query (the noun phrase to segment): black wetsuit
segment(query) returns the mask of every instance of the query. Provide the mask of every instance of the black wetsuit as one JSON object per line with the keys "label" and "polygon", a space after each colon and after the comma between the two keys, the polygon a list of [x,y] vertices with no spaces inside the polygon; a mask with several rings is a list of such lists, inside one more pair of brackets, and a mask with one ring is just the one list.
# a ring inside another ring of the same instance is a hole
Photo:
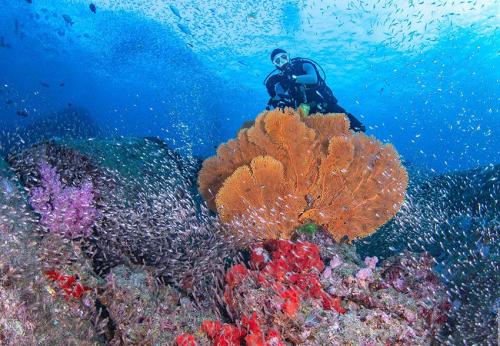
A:
{"label": "black wetsuit", "polygon": [[[302,103],[307,103],[310,107],[310,113],[345,113],[349,119],[350,123],[350,128],[355,131],[365,131],[365,126],[356,118],[339,105],[337,100],[319,72],[316,65],[307,59],[297,58],[293,58],[280,73],[272,75],[266,80],[266,88],[271,98],[267,105],[276,108],[292,107],[296,108]],[[309,64],[313,66],[317,76],[317,84],[298,84],[292,77],[293,75],[298,76],[307,74],[303,67],[305,63]]]}

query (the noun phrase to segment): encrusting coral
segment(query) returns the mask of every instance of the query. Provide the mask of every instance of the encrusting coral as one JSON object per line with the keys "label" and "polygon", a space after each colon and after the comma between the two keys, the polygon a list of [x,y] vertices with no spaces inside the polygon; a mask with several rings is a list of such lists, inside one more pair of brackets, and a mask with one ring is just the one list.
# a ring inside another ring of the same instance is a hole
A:
{"label": "encrusting coral", "polygon": [[233,265],[226,271],[223,303],[231,320],[205,320],[194,330],[177,335],[176,341],[178,346],[210,345],[215,346],[281,346],[302,345],[306,346],[333,345],[433,345],[439,340],[439,331],[446,322],[451,305],[444,285],[432,271],[433,258],[426,253],[414,254],[406,252],[383,261],[377,267],[378,257],[366,257],[363,264],[352,245],[335,243],[322,229],[313,234],[302,234],[299,240],[271,240],[254,244],[247,262]]}
{"label": "encrusting coral", "polygon": [[314,115],[303,119],[295,110],[288,108],[283,111],[278,109],[261,113],[251,128],[241,130],[236,139],[220,146],[215,157],[211,157],[204,162],[198,178],[200,192],[212,210],[217,210],[222,221],[253,239],[290,239],[295,228],[310,221],[325,227],[337,242],[346,237],[350,240],[369,235],[395,215],[403,202],[408,182],[406,170],[401,166],[398,154],[391,145],[384,145],[377,140],[362,133],[352,133],[349,129],[349,123],[344,114]]}

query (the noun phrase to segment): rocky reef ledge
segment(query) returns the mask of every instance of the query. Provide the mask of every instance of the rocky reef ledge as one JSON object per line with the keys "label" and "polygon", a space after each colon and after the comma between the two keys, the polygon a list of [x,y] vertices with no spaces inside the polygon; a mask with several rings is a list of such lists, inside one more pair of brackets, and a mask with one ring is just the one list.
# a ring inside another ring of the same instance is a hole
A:
{"label": "rocky reef ledge", "polygon": [[[320,227],[309,224],[296,230],[290,240],[271,240],[255,243],[250,248],[240,249],[217,215],[205,208],[197,192],[196,180],[201,161],[181,157],[158,139],[120,139],[111,141],[100,140],[54,141],[42,143],[10,156],[0,163],[0,343],[8,345],[330,345],[427,345],[447,342],[448,316],[454,312],[449,290],[454,284],[444,280],[432,251],[413,253],[403,249],[394,254],[384,253],[380,256],[370,249],[362,249],[371,255],[360,257],[355,245],[335,241]],[[53,219],[80,232],[67,233],[64,228],[53,229]],[[438,184],[439,178],[433,177],[418,184]],[[387,247],[387,237],[376,241]],[[69,206],[78,213],[67,214]],[[398,220],[389,227],[401,225]]]}

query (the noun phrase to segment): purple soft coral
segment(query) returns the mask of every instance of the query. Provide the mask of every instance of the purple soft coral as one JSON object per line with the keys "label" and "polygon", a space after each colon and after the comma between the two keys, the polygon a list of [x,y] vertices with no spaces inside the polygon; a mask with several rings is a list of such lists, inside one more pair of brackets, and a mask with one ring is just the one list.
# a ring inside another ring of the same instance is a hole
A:
{"label": "purple soft coral", "polygon": [[73,187],[64,187],[61,182],[55,167],[51,167],[47,162],[41,161],[40,165],[41,183],[40,187],[33,189],[31,196],[30,203],[34,210],[41,215],[40,223],[54,233],[70,238],[90,235],[92,226],[97,216],[97,210],[92,206],[93,198],[93,187],[90,182],[84,183],[81,188]]}

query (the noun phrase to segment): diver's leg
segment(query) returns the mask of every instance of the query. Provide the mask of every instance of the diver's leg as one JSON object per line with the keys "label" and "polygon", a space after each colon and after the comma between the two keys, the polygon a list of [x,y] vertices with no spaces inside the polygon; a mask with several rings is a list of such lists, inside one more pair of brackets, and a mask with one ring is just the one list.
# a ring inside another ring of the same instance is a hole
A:
{"label": "diver's leg", "polygon": [[346,113],[346,110],[340,106],[336,103],[329,102],[328,105],[327,112],[332,113]]}
{"label": "diver's leg", "polygon": [[347,116],[350,122],[350,129],[351,129],[357,132],[365,132],[366,130],[365,126],[355,117],[350,113],[345,113]]}
{"label": "diver's leg", "polygon": [[332,104],[333,103],[330,103],[327,111],[330,113],[345,113],[347,116],[350,122],[350,129],[357,132],[362,131],[360,132],[365,132],[365,126],[353,115],[340,106],[336,103]]}

